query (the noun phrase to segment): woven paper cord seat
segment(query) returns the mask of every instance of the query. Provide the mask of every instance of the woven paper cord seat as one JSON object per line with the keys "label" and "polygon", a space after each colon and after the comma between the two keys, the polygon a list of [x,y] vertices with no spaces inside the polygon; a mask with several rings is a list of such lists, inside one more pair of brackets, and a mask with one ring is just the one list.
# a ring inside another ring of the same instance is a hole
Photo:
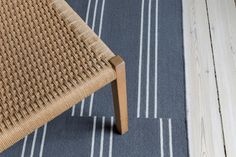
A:
{"label": "woven paper cord seat", "polygon": [[[123,63],[121,59],[113,54],[110,50],[97,36],[68,5],[65,1],[61,0],[1,0],[0,3],[0,152],[4,150],[34,130],[63,112],[108,83],[114,82],[113,91],[115,101],[119,100],[117,86],[118,77],[116,68]],[[122,133],[127,132],[119,126],[118,130]],[[125,117],[120,119],[127,119],[127,112],[125,108]],[[119,118],[120,111],[118,111],[118,123],[120,123]]]}

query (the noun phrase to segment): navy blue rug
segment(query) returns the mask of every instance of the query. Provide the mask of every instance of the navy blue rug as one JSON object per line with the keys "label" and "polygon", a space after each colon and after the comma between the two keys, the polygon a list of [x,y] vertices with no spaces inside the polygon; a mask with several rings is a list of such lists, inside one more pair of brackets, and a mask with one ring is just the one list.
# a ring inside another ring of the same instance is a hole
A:
{"label": "navy blue rug", "polygon": [[114,124],[113,106],[111,92],[111,87],[107,86],[73,107],[52,121],[40,128],[17,143],[2,153],[0,157],[91,157],[188,157],[188,147],[185,102],[184,65],[183,48],[182,25],[182,4],[181,0],[67,0],[71,6],[106,43],[115,53],[123,57],[126,62],[127,70],[127,78],[129,117],[129,132],[122,136],[117,133]]}

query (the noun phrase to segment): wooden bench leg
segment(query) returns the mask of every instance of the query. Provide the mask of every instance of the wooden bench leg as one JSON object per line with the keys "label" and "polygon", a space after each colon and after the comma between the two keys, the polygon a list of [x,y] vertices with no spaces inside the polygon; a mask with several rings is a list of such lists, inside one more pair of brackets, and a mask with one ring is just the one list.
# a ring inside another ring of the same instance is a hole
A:
{"label": "wooden bench leg", "polygon": [[120,56],[116,56],[112,58],[111,57],[110,62],[113,66],[116,72],[116,80],[115,80],[111,83],[112,87],[112,91],[114,104],[115,115],[116,121],[116,127],[119,133],[122,134],[126,133],[128,130],[128,120],[127,101],[126,82],[126,76],[125,63],[121,57]]}

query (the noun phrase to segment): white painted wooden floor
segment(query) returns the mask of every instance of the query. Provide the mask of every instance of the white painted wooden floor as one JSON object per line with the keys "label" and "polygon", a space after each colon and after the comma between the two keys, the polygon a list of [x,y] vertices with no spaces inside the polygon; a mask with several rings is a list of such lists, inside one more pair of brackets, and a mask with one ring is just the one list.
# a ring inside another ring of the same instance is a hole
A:
{"label": "white painted wooden floor", "polygon": [[186,79],[187,107],[188,129],[189,147],[190,157],[236,157],[236,6],[234,0],[183,0],[183,23],[184,37],[185,57]]}

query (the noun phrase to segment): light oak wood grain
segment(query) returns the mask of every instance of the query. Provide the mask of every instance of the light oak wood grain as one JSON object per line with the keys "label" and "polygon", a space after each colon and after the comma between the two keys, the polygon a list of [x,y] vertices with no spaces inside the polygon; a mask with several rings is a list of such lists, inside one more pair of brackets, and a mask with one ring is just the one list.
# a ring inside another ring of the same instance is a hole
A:
{"label": "light oak wood grain", "polygon": [[112,92],[113,96],[114,106],[116,121],[116,127],[119,133],[123,134],[127,132],[128,130],[128,119],[127,100],[126,81],[126,76],[125,63],[121,57],[120,56],[116,56],[112,58],[111,57],[110,61],[114,68],[116,72],[116,81],[115,79],[112,83]]}
{"label": "light oak wood grain", "polygon": [[215,60],[216,73],[218,84],[220,106],[222,117],[225,145],[227,157],[236,157],[236,10],[234,0],[207,0],[208,7],[210,28],[212,39],[213,52]]}
{"label": "light oak wood grain", "polygon": [[186,88],[187,110],[188,135],[189,143],[189,149],[190,157],[224,157],[224,147],[220,114],[219,111],[219,106],[217,98],[217,91],[215,77],[213,60],[212,53],[211,44],[205,0],[183,0],[183,19],[184,41],[186,80]]}

